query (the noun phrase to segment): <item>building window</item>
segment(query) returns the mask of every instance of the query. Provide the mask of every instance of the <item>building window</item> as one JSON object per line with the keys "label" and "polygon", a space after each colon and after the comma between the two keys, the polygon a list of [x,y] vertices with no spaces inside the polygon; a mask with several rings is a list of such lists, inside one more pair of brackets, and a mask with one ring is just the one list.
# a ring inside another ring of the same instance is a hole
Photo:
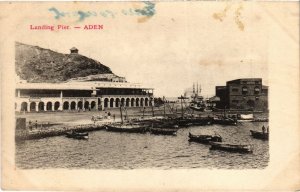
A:
{"label": "building window", "polygon": [[244,95],[248,93],[248,88],[247,87],[243,87],[242,90],[242,94]]}
{"label": "building window", "polygon": [[233,87],[232,92],[238,92],[238,88],[234,88]]}
{"label": "building window", "polygon": [[254,93],[257,94],[261,93],[260,92],[260,88],[256,86],[254,89]]}

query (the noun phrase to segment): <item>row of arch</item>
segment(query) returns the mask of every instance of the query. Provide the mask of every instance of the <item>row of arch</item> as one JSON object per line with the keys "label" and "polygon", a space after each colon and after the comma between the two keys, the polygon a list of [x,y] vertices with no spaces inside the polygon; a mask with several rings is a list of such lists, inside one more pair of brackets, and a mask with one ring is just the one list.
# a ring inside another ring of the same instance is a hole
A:
{"label": "row of arch", "polygon": [[107,108],[111,108],[123,106],[130,107],[143,107],[152,106],[153,99],[145,98],[105,98],[102,104],[100,99],[98,100],[98,104],[94,101],[84,101],[86,102],[80,101],[65,101],[62,103],[58,101],[54,102],[41,102],[43,101],[37,102],[22,102],[19,107],[17,103],[16,102],[15,107],[19,111],[47,111],[68,110],[93,110],[98,109],[98,106],[100,109]]}
{"label": "row of arch", "polygon": [[[20,111],[48,111],[67,110],[88,109],[96,109],[96,102],[94,101],[90,102],[86,101],[84,102],[80,101],[76,102],[74,101],[70,102],[66,101],[61,104],[59,101],[55,101],[57,102],[32,102],[28,103],[26,102],[22,102],[20,108],[21,106]],[[16,103],[16,108],[18,107]]]}
{"label": "row of arch", "polygon": [[124,106],[129,107],[139,107],[148,106],[152,106],[152,99],[145,98],[125,98],[127,99],[123,98],[105,98],[104,101],[104,108],[106,108],[111,107],[109,108],[116,107]]}

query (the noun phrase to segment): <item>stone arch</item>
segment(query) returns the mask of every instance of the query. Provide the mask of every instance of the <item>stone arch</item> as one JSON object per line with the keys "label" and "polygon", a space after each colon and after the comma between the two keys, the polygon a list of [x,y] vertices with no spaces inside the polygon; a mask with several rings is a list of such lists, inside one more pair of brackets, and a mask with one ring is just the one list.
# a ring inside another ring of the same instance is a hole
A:
{"label": "stone arch", "polygon": [[63,104],[63,110],[68,110],[69,108],[69,102],[67,101],[66,100]]}
{"label": "stone arch", "polygon": [[141,98],[140,102],[140,106],[142,106],[143,108],[144,104],[144,98]]}
{"label": "stone arch", "polygon": [[118,98],[116,98],[115,105],[117,107],[119,107],[120,101],[120,99]]}
{"label": "stone arch", "polygon": [[57,100],[54,104],[54,110],[59,110],[60,104],[59,100],[58,102]]}
{"label": "stone arch", "polygon": [[83,102],[81,101],[79,101],[77,105],[78,110],[79,109],[82,109],[83,107]]}
{"label": "stone arch", "polygon": [[136,98],[136,107],[139,107],[139,100],[140,102],[139,98]]}
{"label": "stone arch", "polygon": [[30,111],[36,111],[36,102],[31,102],[30,105]]}
{"label": "stone arch", "polygon": [[104,100],[104,108],[107,108],[108,106],[109,100],[110,99],[106,98]]}
{"label": "stone arch", "polygon": [[96,103],[97,102],[93,101],[91,103],[91,109],[96,109]]}
{"label": "stone arch", "polygon": [[71,103],[71,110],[76,110],[76,103],[77,102],[73,101]]}
{"label": "stone arch", "polygon": [[130,105],[130,99],[128,98],[126,98],[126,107],[129,107]]}
{"label": "stone arch", "polygon": [[110,101],[110,107],[114,107],[114,98],[111,98]]}
{"label": "stone arch", "polygon": [[148,106],[149,104],[149,99],[147,98],[145,98],[145,106]]}
{"label": "stone arch", "polygon": [[22,102],[21,105],[21,111],[28,111],[28,106],[27,102]]}
{"label": "stone arch", "polygon": [[45,104],[43,103],[45,102],[39,102],[38,107],[39,111],[44,111]]}
{"label": "stone arch", "polygon": [[131,98],[131,107],[134,107],[135,99],[133,98]]}
{"label": "stone arch", "polygon": [[87,101],[84,102],[84,107],[85,109],[89,109],[90,105],[89,107],[89,102]]}
{"label": "stone arch", "polygon": [[121,98],[121,106],[125,106],[125,98]]}
{"label": "stone arch", "polygon": [[47,111],[51,111],[52,109],[52,102],[47,102],[46,107]]}

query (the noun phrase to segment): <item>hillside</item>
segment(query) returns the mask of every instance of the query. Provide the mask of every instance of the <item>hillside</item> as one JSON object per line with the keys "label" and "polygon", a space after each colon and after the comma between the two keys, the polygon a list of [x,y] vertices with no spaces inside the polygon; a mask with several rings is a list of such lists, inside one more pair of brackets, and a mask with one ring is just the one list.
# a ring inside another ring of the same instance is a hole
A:
{"label": "hillside", "polygon": [[20,78],[29,82],[59,82],[68,80],[72,78],[85,77],[91,75],[110,73],[113,74],[110,68],[104,65],[99,62],[79,54],[74,53],[70,54],[66,54],[58,53],[54,51],[47,49],[41,48],[37,46],[33,46],[20,43],[16,42],[15,47],[15,57],[16,73]]}

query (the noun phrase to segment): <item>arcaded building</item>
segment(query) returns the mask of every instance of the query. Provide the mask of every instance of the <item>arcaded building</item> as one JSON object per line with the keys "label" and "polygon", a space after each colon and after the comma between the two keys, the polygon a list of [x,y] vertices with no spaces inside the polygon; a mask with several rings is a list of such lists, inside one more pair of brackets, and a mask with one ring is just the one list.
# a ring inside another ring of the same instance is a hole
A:
{"label": "arcaded building", "polygon": [[63,54],[47,49],[20,43],[16,43],[16,68],[17,80],[15,94],[15,111],[20,112],[26,111],[31,112],[62,111],[101,110],[112,108],[118,108],[122,106],[130,108],[133,107],[142,107],[153,106],[154,102],[153,95],[153,88],[145,87],[138,83],[130,83],[123,77],[118,76],[113,73],[110,68],[104,65],[99,62],[79,54],[78,49],[74,47],[70,49],[70,54]]}
{"label": "arcaded building", "polygon": [[72,82],[60,83],[17,83],[16,88],[16,98],[15,109],[20,112],[23,111],[33,112],[50,111],[77,110],[102,110],[110,108],[117,108],[121,106],[132,107],[145,107],[153,105],[153,89],[142,87],[140,84],[124,82],[95,81],[85,82]]}
{"label": "arcaded building", "polygon": [[243,79],[238,79],[226,82],[226,86],[216,86],[216,96],[220,98],[220,100],[215,107],[222,109],[236,109],[245,110],[264,111],[268,111],[268,86],[263,86],[261,78],[247,78]]}

